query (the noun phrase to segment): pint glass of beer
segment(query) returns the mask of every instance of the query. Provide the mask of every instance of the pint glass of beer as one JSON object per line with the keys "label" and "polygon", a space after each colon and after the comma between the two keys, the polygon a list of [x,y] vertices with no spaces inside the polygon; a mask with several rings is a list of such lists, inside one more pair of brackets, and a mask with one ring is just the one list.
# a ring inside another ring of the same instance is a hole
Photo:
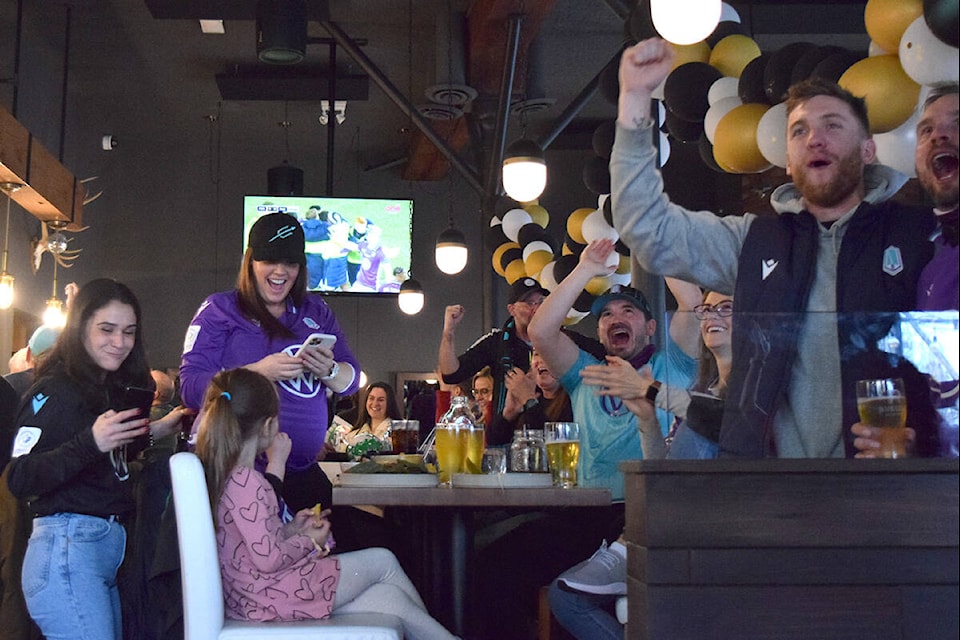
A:
{"label": "pint glass of beer", "polygon": [[579,457],[579,424],[571,422],[546,422],[544,428],[544,439],[546,446],[548,462],[554,486],[565,488],[571,488],[577,486],[577,469]]}
{"label": "pint glass of beer", "polygon": [[907,438],[905,425],[907,410],[907,405],[903,380],[899,378],[860,380],[856,382],[858,409],[861,422],[871,427],[879,429],[881,447],[877,452],[880,457],[893,458],[902,458],[907,456],[906,446]]}
{"label": "pint glass of beer", "polygon": [[461,472],[464,458],[460,431],[460,426],[452,423],[441,423],[436,425],[435,436],[435,446],[437,458],[439,485],[444,486],[452,486],[452,476]]}

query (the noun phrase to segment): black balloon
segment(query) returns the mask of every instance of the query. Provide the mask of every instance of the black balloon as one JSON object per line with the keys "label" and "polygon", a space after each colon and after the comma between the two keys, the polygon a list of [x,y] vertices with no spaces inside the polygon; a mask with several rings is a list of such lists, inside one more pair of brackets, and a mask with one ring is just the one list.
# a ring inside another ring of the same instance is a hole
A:
{"label": "black balloon", "polygon": [[[587,245],[576,242],[568,233],[565,235],[564,244],[575,256],[579,256],[583,249],[585,249]],[[558,278],[558,282],[561,278]]]}
{"label": "black balloon", "polygon": [[610,193],[611,185],[611,179],[608,165],[609,161],[598,156],[592,156],[584,162],[582,173],[582,178],[585,185],[589,190],[598,195]]}
{"label": "black balloon", "polygon": [[503,231],[502,224],[497,224],[487,228],[487,237],[489,246],[498,247],[503,244],[510,241]]}
{"label": "black balloon", "polygon": [[958,7],[960,3],[956,0],[923,0],[923,13],[925,21],[931,31],[939,40],[953,47],[960,47],[960,16],[958,16]]}
{"label": "black balloon", "polygon": [[713,146],[705,135],[699,140],[699,150],[700,156],[704,163],[710,168],[719,173],[726,173],[717,163],[714,157],[713,150]]}
{"label": "black balloon", "polygon": [[845,50],[841,52],[828,56],[815,66],[812,76],[818,77],[835,82],[856,62],[863,58],[861,55]]}
{"label": "black balloon", "polygon": [[505,270],[508,265],[515,260],[522,260],[523,256],[521,248],[511,247],[513,248],[508,249],[501,254],[501,261],[500,259],[501,268]]}
{"label": "black balloon", "polygon": [[691,122],[679,117],[667,110],[665,121],[667,131],[672,137],[681,142],[694,142],[698,140],[703,133],[703,122],[699,121]]}
{"label": "black balloon", "polygon": [[700,62],[690,62],[677,67],[667,76],[664,86],[664,102],[667,108],[675,115],[686,120],[694,122],[703,120],[709,106],[707,95],[711,85],[722,76],[721,72],[711,65]]}
{"label": "black balloon", "polygon": [[602,209],[602,214],[605,221],[609,226],[613,227],[614,225],[612,217],[612,196],[605,199]]}
{"label": "black balloon", "polygon": [[787,90],[792,82],[792,72],[799,59],[806,53],[815,48],[814,44],[807,42],[799,42],[786,45],[770,55],[764,70],[764,90],[768,101],[772,104],[776,104],[782,101]]}
{"label": "black balloon", "polygon": [[631,254],[629,247],[621,240],[619,238],[615,244],[615,250],[619,255],[628,256]]}
{"label": "black balloon", "polygon": [[573,304],[573,309],[580,312],[589,312],[592,305],[597,296],[583,289],[576,299]]}
{"label": "black balloon", "polygon": [[797,61],[793,68],[791,75],[791,84],[793,84],[808,79],[813,73],[816,66],[823,60],[831,55],[845,52],[846,50],[841,47],[829,45],[825,46],[814,47],[803,54]]}
{"label": "black balloon", "polygon": [[614,140],[615,126],[615,120],[610,120],[599,125],[594,131],[592,138],[592,147],[597,156],[608,159],[610,158],[612,148]]}
{"label": "black balloon", "polygon": [[579,255],[564,255],[556,259],[554,269],[554,277],[557,282],[559,282],[566,278],[572,271],[579,261]]}
{"label": "black balloon", "polygon": [[518,232],[518,244],[524,248],[531,242],[545,239],[546,233],[545,229],[535,222],[531,222],[521,226]]}
{"label": "black balloon", "polygon": [[764,83],[764,73],[770,54],[763,53],[748,63],[744,68],[738,80],[738,96],[743,104],[752,103],[769,104],[765,90]]}
{"label": "black balloon", "polygon": [[732,21],[721,21],[710,35],[706,38],[706,42],[711,49],[721,40],[727,36],[736,34],[750,36],[746,28],[740,23]]}

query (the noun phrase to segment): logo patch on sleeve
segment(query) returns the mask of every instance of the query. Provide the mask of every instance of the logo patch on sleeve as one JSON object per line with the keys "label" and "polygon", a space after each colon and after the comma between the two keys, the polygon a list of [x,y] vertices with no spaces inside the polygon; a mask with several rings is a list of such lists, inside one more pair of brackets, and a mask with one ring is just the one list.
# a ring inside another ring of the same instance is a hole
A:
{"label": "logo patch on sleeve", "polygon": [[34,415],[37,415],[43,407],[49,398],[50,397],[42,393],[37,393],[32,399],[32,408]]}
{"label": "logo patch on sleeve", "polygon": [[893,276],[897,275],[903,271],[904,267],[903,261],[900,250],[898,247],[891,245],[884,250],[883,259],[883,271],[889,275]]}
{"label": "logo patch on sleeve", "polygon": [[190,325],[187,330],[184,340],[183,354],[191,352],[200,331],[200,325]]}
{"label": "logo patch on sleeve", "polygon": [[37,427],[27,426],[21,426],[17,433],[13,444],[11,457],[15,458],[29,453],[39,440],[42,433],[41,429]]}

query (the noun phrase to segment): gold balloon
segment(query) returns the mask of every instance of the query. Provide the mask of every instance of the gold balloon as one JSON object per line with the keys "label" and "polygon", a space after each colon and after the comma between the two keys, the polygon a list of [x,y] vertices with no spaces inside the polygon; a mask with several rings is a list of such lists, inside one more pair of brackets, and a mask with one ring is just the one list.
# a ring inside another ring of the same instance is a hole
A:
{"label": "gold balloon", "polygon": [[631,272],[631,255],[620,255],[620,261],[618,267],[615,271],[615,273],[620,274],[626,274]]}
{"label": "gold balloon", "polygon": [[582,233],[582,225],[585,218],[596,210],[591,208],[578,208],[571,213],[567,219],[566,224],[566,229],[571,239],[580,244],[587,244]]}
{"label": "gold balloon", "polygon": [[905,122],[915,109],[919,97],[920,85],[911,79],[902,68],[897,55],[881,55],[865,58],[853,64],[840,78],[838,84],[856,96],[865,97],[871,132],[875,134],[883,133],[893,130]]}
{"label": "gold balloon", "polygon": [[528,213],[534,222],[543,228],[546,228],[549,222],[549,214],[546,209],[538,204],[528,203],[529,204],[524,204],[522,208]]}
{"label": "gold balloon", "polygon": [[498,275],[504,276],[504,270],[501,264],[503,254],[508,250],[514,248],[521,249],[520,244],[513,242],[506,242],[497,247],[493,252],[492,263],[493,268]]}
{"label": "gold balloon", "polygon": [[714,137],[714,155],[717,162],[725,171],[737,173],[754,173],[768,168],[770,164],[761,153],[756,138],[756,134],[759,121],[770,106],[753,103],[748,103],[736,107],[727,113],[719,122]]}
{"label": "gold balloon", "polygon": [[508,284],[512,284],[521,278],[527,277],[523,260],[518,258],[509,263],[504,270],[504,276]]}
{"label": "gold balloon", "polygon": [[739,78],[744,68],[751,61],[761,55],[761,50],[754,40],[747,36],[739,34],[731,34],[717,42],[710,54],[708,63],[726,76]]}
{"label": "gold balloon", "polygon": [[591,279],[584,288],[588,292],[596,296],[598,296],[609,290],[612,284],[609,276],[599,276]]}
{"label": "gold balloon", "polygon": [[524,267],[527,277],[537,278],[544,266],[553,260],[553,253],[549,251],[532,251],[524,261]]}
{"label": "gold balloon", "polygon": [[709,63],[711,50],[706,41],[701,41],[696,43],[688,45],[681,45],[669,43],[675,54],[675,58],[672,69],[674,69],[689,62],[696,62]]}
{"label": "gold balloon", "polygon": [[923,0],[868,0],[864,12],[864,19],[866,30],[874,43],[886,52],[892,54],[898,54],[900,41],[907,27],[915,20],[923,14]]}

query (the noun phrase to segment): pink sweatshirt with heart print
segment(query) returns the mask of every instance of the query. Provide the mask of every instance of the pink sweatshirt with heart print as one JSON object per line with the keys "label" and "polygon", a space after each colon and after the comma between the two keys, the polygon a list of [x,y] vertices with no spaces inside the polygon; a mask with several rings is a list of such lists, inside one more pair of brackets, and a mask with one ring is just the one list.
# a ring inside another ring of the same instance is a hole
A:
{"label": "pink sweatshirt with heart print", "polygon": [[227,481],[217,509],[217,543],[224,595],[226,616],[236,619],[267,622],[325,618],[330,615],[340,574],[340,566],[335,556],[320,557],[309,537],[299,534],[284,538],[276,494],[266,478],[254,469],[238,466],[232,472]]}

